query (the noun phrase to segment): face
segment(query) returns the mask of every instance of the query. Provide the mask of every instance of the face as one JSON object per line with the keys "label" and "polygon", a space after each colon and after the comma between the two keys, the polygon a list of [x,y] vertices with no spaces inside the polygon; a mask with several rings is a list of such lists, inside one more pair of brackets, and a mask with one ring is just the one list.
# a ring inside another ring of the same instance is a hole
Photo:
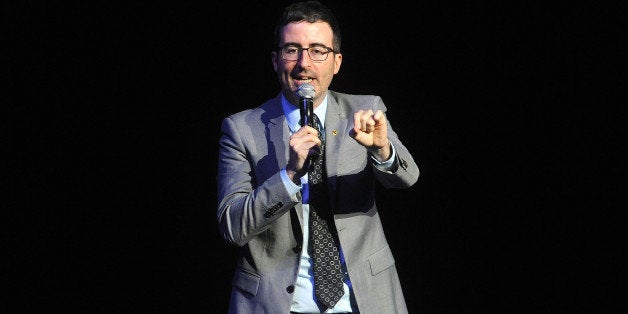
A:
{"label": "face", "polygon": [[[301,51],[299,59],[295,61],[287,61],[283,59],[279,51],[272,52],[272,60],[274,69],[278,76],[284,96],[293,104],[298,104],[299,97],[296,93],[297,88],[302,84],[307,83],[313,85],[316,92],[313,103],[315,108],[321,103],[335,74],[339,71],[342,59],[342,54],[329,52],[326,60],[322,61],[312,61],[305,50]],[[293,44],[305,48],[315,45],[322,45],[332,48],[333,33],[331,28],[327,22],[317,22],[313,23],[305,22],[292,22],[283,27],[279,41],[279,46],[283,46],[286,44]]]}

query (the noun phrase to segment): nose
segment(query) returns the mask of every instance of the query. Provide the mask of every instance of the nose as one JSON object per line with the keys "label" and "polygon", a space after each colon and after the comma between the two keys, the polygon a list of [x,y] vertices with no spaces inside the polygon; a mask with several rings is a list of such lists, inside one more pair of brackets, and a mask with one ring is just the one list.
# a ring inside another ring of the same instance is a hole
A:
{"label": "nose", "polygon": [[308,66],[310,63],[311,62],[308,51],[304,49],[300,51],[300,55],[298,60],[297,61],[298,64],[302,67]]}

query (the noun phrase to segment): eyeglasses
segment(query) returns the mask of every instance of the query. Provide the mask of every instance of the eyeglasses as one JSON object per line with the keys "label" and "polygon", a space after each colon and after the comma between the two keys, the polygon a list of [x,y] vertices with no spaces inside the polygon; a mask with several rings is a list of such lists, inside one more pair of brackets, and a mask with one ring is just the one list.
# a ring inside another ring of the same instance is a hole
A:
{"label": "eyeglasses", "polygon": [[307,51],[309,56],[312,61],[325,61],[327,58],[330,52],[336,53],[332,48],[321,45],[314,45],[307,48],[303,48],[299,46],[291,44],[288,44],[278,48],[281,52],[282,58],[287,61],[297,61],[301,55],[303,50]]}

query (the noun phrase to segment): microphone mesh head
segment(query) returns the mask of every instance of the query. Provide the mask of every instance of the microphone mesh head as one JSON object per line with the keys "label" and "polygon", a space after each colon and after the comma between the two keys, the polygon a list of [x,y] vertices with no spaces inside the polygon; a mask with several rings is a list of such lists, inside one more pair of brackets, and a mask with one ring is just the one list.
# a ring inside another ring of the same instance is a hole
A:
{"label": "microphone mesh head", "polygon": [[300,97],[305,98],[312,98],[315,96],[315,92],[314,88],[311,84],[307,83],[300,85],[297,90],[297,93]]}

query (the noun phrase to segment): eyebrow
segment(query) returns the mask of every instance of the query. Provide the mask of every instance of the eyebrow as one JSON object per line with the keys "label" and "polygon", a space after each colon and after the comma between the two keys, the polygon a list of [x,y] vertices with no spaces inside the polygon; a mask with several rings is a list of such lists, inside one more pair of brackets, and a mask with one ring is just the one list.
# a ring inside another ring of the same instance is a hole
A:
{"label": "eyebrow", "polygon": [[[301,47],[301,48],[304,47],[300,44],[293,42],[287,42],[282,45],[284,46],[291,45]],[[326,44],[320,43],[312,43],[309,45],[310,47],[315,46],[330,47],[332,46],[327,46]]]}

